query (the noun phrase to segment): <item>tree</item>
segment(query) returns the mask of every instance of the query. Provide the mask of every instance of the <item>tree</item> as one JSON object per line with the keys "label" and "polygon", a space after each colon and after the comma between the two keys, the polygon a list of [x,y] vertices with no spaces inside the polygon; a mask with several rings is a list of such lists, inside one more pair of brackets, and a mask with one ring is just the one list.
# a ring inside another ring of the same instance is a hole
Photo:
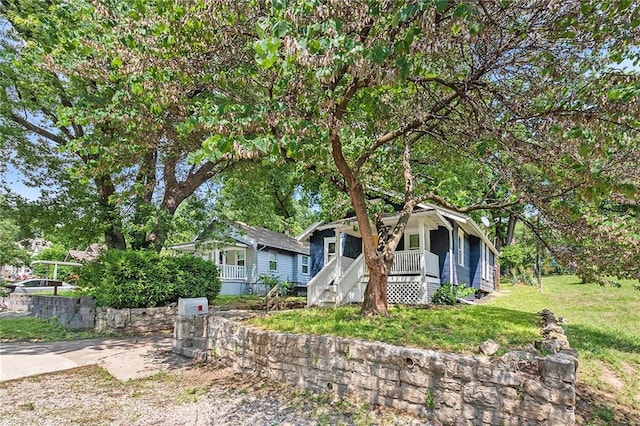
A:
{"label": "tree", "polygon": [[30,259],[30,254],[17,244],[19,231],[19,227],[13,222],[7,214],[8,205],[7,207],[4,197],[0,196],[0,266],[5,265],[19,265],[28,264]]}
{"label": "tree", "polygon": [[[545,214],[561,220],[557,203],[591,194],[591,198],[605,199],[615,193],[637,197],[637,181],[619,180],[621,176],[639,176],[635,103],[614,102],[604,94],[626,77],[607,66],[632,54],[626,41],[638,39],[638,6],[630,2],[500,2],[420,1],[404,3],[363,3],[284,1],[262,9],[249,1],[246,15],[259,14],[253,47],[260,70],[251,70],[251,80],[258,79],[268,89],[267,97],[258,97],[246,108],[262,110],[265,151],[281,152],[291,160],[306,163],[314,173],[322,172],[348,194],[362,235],[365,261],[371,274],[363,305],[364,315],[386,314],[386,283],[393,256],[412,211],[419,202],[429,200],[462,212],[530,205],[539,206]],[[439,192],[430,178],[417,172],[425,158],[442,167],[461,157],[481,165],[480,171],[488,171],[484,196],[467,200],[466,206],[455,205]],[[403,207],[395,227],[372,229],[372,208],[367,202],[366,189],[372,184],[401,191]],[[231,113],[208,110],[208,117],[225,128],[225,140],[243,136],[233,128],[247,117]],[[490,189],[500,183],[509,189],[500,194]],[[210,148],[205,144],[201,156]],[[374,234],[381,235],[376,245]]]}
{"label": "tree", "polygon": [[[204,64],[212,52],[207,48],[185,52],[180,48],[195,32],[217,45],[218,34],[229,29],[224,21],[202,29],[194,20],[191,26],[183,26],[184,4],[163,3],[156,9],[145,9],[144,2],[122,2],[96,5],[80,0],[71,2],[14,0],[1,3],[0,11],[9,24],[4,27],[0,50],[2,74],[0,133],[3,137],[2,151],[37,184],[48,182],[59,189],[52,201],[78,200],[102,230],[107,247],[123,249],[128,245],[134,248],[161,248],[171,227],[171,221],[179,205],[205,182],[231,164],[257,156],[256,151],[231,144],[222,155],[189,163],[189,153],[197,150],[217,129],[194,119],[194,112],[217,96],[216,76],[218,72],[233,67],[233,52],[217,53],[220,65]],[[196,7],[198,13],[207,13],[207,4]],[[77,187],[86,187],[81,197],[77,197]]]}
{"label": "tree", "polygon": [[304,174],[298,168],[296,164],[290,163],[283,163],[276,167],[259,163],[240,165],[223,173],[217,181],[220,185],[216,195],[215,215],[230,221],[241,221],[253,226],[260,226],[278,232],[282,232],[292,236],[296,235],[317,220],[317,215],[312,212],[312,206],[316,201],[316,195],[317,189],[304,180]]}

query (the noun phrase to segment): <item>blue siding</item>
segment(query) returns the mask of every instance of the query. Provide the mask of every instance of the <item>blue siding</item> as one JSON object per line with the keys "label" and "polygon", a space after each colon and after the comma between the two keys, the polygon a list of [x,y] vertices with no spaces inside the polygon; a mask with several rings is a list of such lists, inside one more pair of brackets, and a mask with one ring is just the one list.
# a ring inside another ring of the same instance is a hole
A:
{"label": "blue siding", "polygon": [[311,257],[310,261],[311,277],[315,276],[324,266],[324,238],[331,237],[335,237],[335,231],[330,229],[320,231],[316,230],[311,236],[310,241],[310,251]]}
{"label": "blue siding", "polygon": [[458,224],[454,223],[453,231],[454,239],[454,255],[455,257],[454,262],[456,270],[457,277],[454,277],[454,284],[463,284],[470,285],[471,280],[470,271],[470,253],[469,236],[465,232],[463,241],[464,247],[464,264],[462,265],[459,264],[457,255],[458,251]]}
{"label": "blue siding", "polygon": [[449,265],[449,231],[441,225],[438,229],[430,231],[431,251],[439,256],[439,265],[441,276],[441,283],[445,283],[450,282]]}
{"label": "blue siding", "polygon": [[342,252],[343,256],[349,257],[354,259],[358,257],[362,252],[362,242],[361,238],[342,233],[342,237],[343,247]]}
{"label": "blue siding", "polygon": [[[296,262],[295,261],[297,254],[281,250],[273,249],[268,247],[258,252],[257,261],[257,272],[258,276],[263,274],[276,277],[281,281],[295,281],[296,276],[295,267]],[[276,253],[277,267],[277,271],[269,271],[269,253],[274,252]]]}
{"label": "blue siding", "polygon": [[471,278],[470,281],[472,287],[476,288],[480,288],[481,283],[482,271],[482,266],[480,262],[481,257],[482,241],[476,236],[471,235],[468,236],[469,240],[470,250],[470,261],[469,265]]}

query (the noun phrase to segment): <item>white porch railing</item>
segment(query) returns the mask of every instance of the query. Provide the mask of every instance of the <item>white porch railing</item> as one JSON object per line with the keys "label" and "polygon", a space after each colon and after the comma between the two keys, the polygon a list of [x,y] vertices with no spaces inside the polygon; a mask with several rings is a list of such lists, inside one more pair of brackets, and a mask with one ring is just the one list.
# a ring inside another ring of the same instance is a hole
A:
{"label": "white porch railing", "polygon": [[[420,275],[422,274],[438,278],[440,277],[439,266],[439,260],[437,255],[428,251],[414,250],[408,250],[404,251],[397,251],[394,255],[394,262],[391,268],[390,276],[397,275]],[[369,274],[368,269],[365,263],[364,270],[365,275]]]}
{"label": "white porch railing", "polygon": [[223,265],[218,265],[220,272],[220,278],[224,280],[246,280],[246,267],[242,266],[222,264]]}
{"label": "white porch railing", "polygon": [[360,254],[355,260],[351,260],[349,267],[343,273],[339,280],[336,298],[336,304],[356,302],[362,302],[365,289],[366,289],[366,283],[363,283],[362,278],[365,265],[363,254]]}

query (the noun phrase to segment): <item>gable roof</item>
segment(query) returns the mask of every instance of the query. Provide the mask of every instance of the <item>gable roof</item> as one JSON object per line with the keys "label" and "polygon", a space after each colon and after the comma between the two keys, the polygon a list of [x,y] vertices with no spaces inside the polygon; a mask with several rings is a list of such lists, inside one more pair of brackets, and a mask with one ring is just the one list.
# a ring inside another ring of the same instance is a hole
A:
{"label": "gable roof", "polygon": [[287,236],[287,235],[269,230],[261,227],[253,227],[241,222],[237,222],[230,226],[235,231],[229,236],[239,242],[256,247],[260,245],[307,255],[309,255],[309,244]]}
{"label": "gable roof", "polygon": [[[225,227],[224,235],[242,246],[252,247],[256,249],[260,246],[272,248],[306,255],[310,255],[309,242],[299,241],[284,234],[272,231],[265,228],[250,226],[242,222],[235,222],[228,225],[214,219],[207,228],[210,232],[215,228],[217,224],[223,223]],[[202,233],[189,243],[177,244],[168,248],[173,249],[183,249],[187,247],[192,247],[199,243],[214,242],[218,240],[209,237],[205,237],[206,233]]]}

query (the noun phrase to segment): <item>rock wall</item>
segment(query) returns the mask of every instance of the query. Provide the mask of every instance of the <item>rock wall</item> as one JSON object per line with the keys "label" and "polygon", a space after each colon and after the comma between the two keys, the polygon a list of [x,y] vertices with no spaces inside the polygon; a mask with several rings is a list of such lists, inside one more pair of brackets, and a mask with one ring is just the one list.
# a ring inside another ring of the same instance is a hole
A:
{"label": "rock wall", "polygon": [[177,307],[142,308],[128,309],[116,309],[105,307],[96,308],[95,325],[96,332],[114,332],[122,334],[142,334],[163,331],[170,331],[174,329],[174,323],[177,313]]}
{"label": "rock wall", "polygon": [[70,297],[50,296],[23,294],[12,294],[9,295],[7,304],[9,309],[17,311],[29,312],[30,315],[48,319],[56,318],[59,322],[65,326],[77,329],[90,329],[94,327],[95,309],[95,305],[93,299],[89,297]]}
{"label": "rock wall", "polygon": [[20,312],[25,312],[29,311],[29,307],[31,303],[32,295],[26,294],[21,294],[11,293],[3,300],[9,310]]}
{"label": "rock wall", "polygon": [[367,342],[330,336],[301,335],[271,332],[245,326],[240,323],[216,316],[200,317],[178,317],[174,334],[174,351],[201,360],[220,360],[230,362],[238,371],[256,373],[268,379],[285,382],[314,392],[329,393],[340,399],[346,397],[403,410],[441,425],[474,425],[491,424],[514,425],[571,425],[575,423],[575,385],[577,366],[577,354],[567,348],[558,348],[558,352],[543,356],[533,348],[529,351],[511,352],[499,357],[481,357],[399,347],[378,342]]}

